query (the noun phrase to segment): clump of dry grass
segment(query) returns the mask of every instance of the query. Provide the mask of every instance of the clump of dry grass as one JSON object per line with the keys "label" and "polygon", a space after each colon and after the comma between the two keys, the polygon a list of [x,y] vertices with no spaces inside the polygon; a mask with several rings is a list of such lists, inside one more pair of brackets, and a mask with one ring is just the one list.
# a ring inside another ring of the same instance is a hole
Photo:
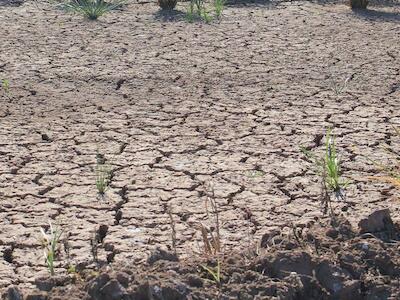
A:
{"label": "clump of dry grass", "polygon": [[208,221],[210,220],[215,231],[214,232],[209,228],[200,222],[199,227],[201,234],[204,247],[203,250],[205,255],[216,255],[221,252],[220,222],[218,206],[215,197],[215,192],[213,184],[208,184],[206,197],[205,204],[205,209]]}
{"label": "clump of dry grass", "polygon": [[216,263],[200,265],[201,269],[207,273],[207,277],[211,279],[217,286],[221,286],[222,274],[222,249],[220,229],[221,224],[220,223],[219,211],[218,206],[216,200],[214,187],[212,183],[209,183],[206,188],[205,213],[206,211],[207,218],[211,223],[211,227],[208,227],[201,222],[200,221],[199,228],[202,237],[203,247],[203,255],[207,258],[215,258]]}
{"label": "clump of dry grass", "polygon": [[[380,176],[371,176],[368,178],[375,180],[392,184],[395,186],[400,188],[400,152],[397,152],[392,148],[388,146],[385,146],[384,149],[393,159],[391,164],[383,164],[372,159],[368,157],[366,157],[369,161],[373,163],[381,172],[386,175]],[[396,127],[393,127],[396,134],[400,139],[400,129]]]}
{"label": "clump of dry grass", "polygon": [[51,222],[49,220],[49,233],[45,233],[47,232],[42,228],[40,228],[41,236],[42,234],[41,242],[42,246],[44,249],[44,256],[47,267],[52,277],[55,274],[54,269],[54,263],[56,259],[56,254],[58,250],[59,243],[62,233],[62,231],[55,227],[53,227]]}

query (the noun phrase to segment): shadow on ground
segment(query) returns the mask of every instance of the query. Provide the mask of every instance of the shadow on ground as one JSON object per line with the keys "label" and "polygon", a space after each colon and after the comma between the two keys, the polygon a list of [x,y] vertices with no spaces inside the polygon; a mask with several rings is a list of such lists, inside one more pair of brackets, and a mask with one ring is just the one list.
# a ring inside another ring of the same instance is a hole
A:
{"label": "shadow on ground", "polygon": [[184,12],[176,10],[159,10],[154,14],[154,18],[157,20],[165,22],[172,22],[184,20],[186,15]]}
{"label": "shadow on ground", "polygon": [[400,14],[396,12],[389,12],[378,10],[372,9],[368,9],[366,10],[353,10],[354,15],[360,18],[372,21],[385,21],[396,22],[400,22]]}

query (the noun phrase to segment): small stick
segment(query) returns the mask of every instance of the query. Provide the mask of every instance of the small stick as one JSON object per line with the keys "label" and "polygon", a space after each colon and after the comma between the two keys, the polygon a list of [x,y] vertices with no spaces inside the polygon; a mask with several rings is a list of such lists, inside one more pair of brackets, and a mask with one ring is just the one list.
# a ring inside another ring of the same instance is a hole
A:
{"label": "small stick", "polygon": [[171,206],[167,205],[167,212],[169,217],[171,229],[172,247],[173,247],[175,255],[177,254],[176,245],[176,239],[177,241],[176,234],[176,224],[174,219],[173,218]]}

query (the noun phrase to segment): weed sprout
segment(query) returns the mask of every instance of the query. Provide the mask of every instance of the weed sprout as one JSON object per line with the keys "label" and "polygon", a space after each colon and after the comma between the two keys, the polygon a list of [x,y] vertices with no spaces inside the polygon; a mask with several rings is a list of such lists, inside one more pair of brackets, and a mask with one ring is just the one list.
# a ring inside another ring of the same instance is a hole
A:
{"label": "weed sprout", "polygon": [[52,277],[54,274],[54,262],[56,258],[56,253],[62,232],[62,231],[57,228],[53,227],[50,221],[49,222],[49,234],[46,234],[45,230],[43,228],[39,228],[42,235],[42,240],[41,240],[43,248],[44,248],[44,255],[46,264],[49,271]]}
{"label": "weed sprout", "polygon": [[335,139],[329,128],[326,135],[325,152],[322,158],[318,158],[310,151],[303,147],[301,147],[301,151],[305,154],[305,156],[313,162],[317,170],[317,174],[319,174],[322,178],[322,186],[324,195],[323,199],[324,211],[326,212],[330,206],[332,216],[334,215],[331,204],[331,195],[333,194],[337,200],[345,200],[345,195],[344,190],[348,185],[350,181],[344,180],[341,176],[340,161],[338,157],[336,148]]}
{"label": "weed sprout", "polygon": [[211,267],[204,265],[201,266],[203,269],[205,271],[211,276],[213,281],[219,286],[221,283],[221,263],[219,259],[217,261],[217,266],[215,267]]}
{"label": "weed sprout", "polygon": [[214,7],[215,13],[218,19],[219,18],[220,18],[222,14],[223,9],[224,11],[224,5],[225,7],[226,0],[214,0]]}
{"label": "weed sprout", "polygon": [[109,166],[108,165],[104,165],[98,164],[96,167],[96,187],[100,195],[104,195],[109,185],[111,177],[111,170]]}
{"label": "weed sprout", "polygon": [[119,1],[114,3],[107,2],[103,0],[73,0],[67,3],[63,3],[62,6],[66,10],[80,14],[91,20],[97,20],[101,16],[105,14],[122,6],[124,2]]}
{"label": "weed sprout", "polygon": [[[211,22],[213,18],[209,13],[205,4],[205,0],[190,0],[190,3],[188,9],[186,18],[189,22],[193,22],[196,17],[202,19],[207,23]],[[216,0],[219,1],[223,1],[221,0]],[[221,9],[221,7],[218,8]]]}
{"label": "weed sprout", "polygon": [[8,79],[5,79],[1,80],[1,88],[7,93],[9,92],[10,88],[10,83]]}

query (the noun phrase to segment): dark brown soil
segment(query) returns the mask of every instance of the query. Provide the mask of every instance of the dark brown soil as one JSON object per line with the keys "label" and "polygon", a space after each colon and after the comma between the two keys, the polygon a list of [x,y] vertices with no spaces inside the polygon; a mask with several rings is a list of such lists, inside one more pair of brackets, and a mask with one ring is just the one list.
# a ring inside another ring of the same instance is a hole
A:
{"label": "dark brown soil", "polygon": [[[367,12],[351,11],[347,5],[298,2],[236,3],[228,6],[220,22],[188,24],[184,19],[185,3],[178,3],[178,12],[171,15],[160,14],[155,3],[132,3],[93,22],[62,11],[47,3],[27,0],[18,6],[0,0],[0,79],[9,81],[9,90],[0,89],[0,255],[0,289],[6,291],[12,284],[27,293],[36,288],[35,280],[48,274],[44,261],[39,229],[48,226],[49,220],[61,227],[69,244],[69,259],[63,251],[56,262],[56,274],[65,277],[69,264],[84,269],[93,269],[90,241],[96,231],[101,238],[98,254],[100,263],[119,270],[127,269],[133,276],[125,290],[146,289],[146,276],[154,276],[154,282],[171,285],[171,294],[179,290],[168,282],[175,279],[200,296],[220,292],[235,298],[240,285],[249,298],[262,286],[272,287],[257,292],[294,297],[315,291],[316,297],[332,293],[316,275],[321,267],[327,275],[335,267],[346,290],[354,291],[352,280],[364,299],[386,299],[369,297],[367,293],[391,293],[395,300],[398,288],[393,279],[398,267],[393,244],[355,235],[346,242],[334,240],[336,252],[347,250],[352,266],[360,268],[358,243],[367,242],[385,252],[393,262],[391,273],[378,275],[379,263],[373,262],[368,271],[352,273],[325,249],[317,256],[313,251],[296,246],[291,252],[268,251],[245,260],[224,261],[224,277],[221,289],[202,279],[205,288],[191,287],[184,276],[205,277],[197,272],[198,263],[187,263],[188,258],[197,261],[201,236],[198,229],[199,222],[206,223],[204,183],[213,182],[220,214],[224,253],[236,253],[260,242],[267,231],[289,232],[292,224],[308,224],[321,217],[319,180],[299,150],[301,144],[318,153],[323,150],[323,136],[327,127],[333,127],[345,177],[352,183],[347,190],[347,202],[334,203],[334,208],[354,226],[363,218],[378,209],[389,207],[394,221],[400,220],[399,191],[390,185],[369,179],[380,172],[366,157],[388,164],[390,155],[382,148],[388,146],[399,152],[400,143],[391,125],[400,125],[400,5],[371,5]],[[262,266],[273,267],[273,260],[288,252],[292,258],[309,256],[308,273],[297,275],[289,282],[278,273],[263,273]],[[172,249],[168,206],[176,223],[176,248],[182,263],[160,263],[146,268],[146,261],[155,248]],[[98,197],[95,182],[96,155],[99,151],[114,168],[111,185],[102,199]],[[348,87],[340,93],[333,91],[349,77]],[[168,277],[167,267],[175,270],[168,280],[158,279]],[[303,287],[299,287],[296,277],[300,275]],[[60,288],[51,293],[62,295]],[[323,255],[330,257],[323,265]]]}
{"label": "dark brown soil", "polygon": [[[399,228],[391,223],[390,217],[386,219],[388,226],[378,232],[361,234],[353,230],[348,220],[340,219],[333,221],[320,220],[301,226],[294,226],[292,232],[272,231],[264,235],[260,248],[251,245],[244,251],[235,250],[203,260],[196,259],[177,262],[177,256],[160,249],[153,252],[146,265],[135,266],[117,265],[106,267],[97,272],[85,267],[71,275],[41,278],[36,279],[37,292],[28,292],[25,296],[29,299],[76,299],[117,300],[121,299],[144,300],[161,299],[165,300],[182,299],[328,299],[400,299],[400,235]],[[220,276],[217,280],[203,266],[216,269],[219,260]],[[16,288],[10,288],[5,294],[20,293]]]}

